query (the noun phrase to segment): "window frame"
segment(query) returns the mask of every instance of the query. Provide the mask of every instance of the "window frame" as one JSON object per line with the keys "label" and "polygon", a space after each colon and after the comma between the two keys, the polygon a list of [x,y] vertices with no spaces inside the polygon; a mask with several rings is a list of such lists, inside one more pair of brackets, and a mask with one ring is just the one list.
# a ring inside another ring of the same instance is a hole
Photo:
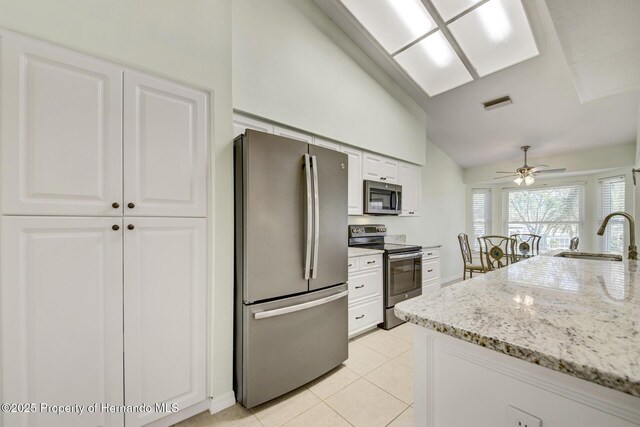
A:
{"label": "window frame", "polygon": [[[615,253],[623,255],[628,244],[627,239],[627,228],[628,226],[624,218],[618,216],[610,218],[609,225],[605,230],[605,234],[601,237],[599,237],[598,247],[601,252],[610,253]],[[626,195],[627,191],[626,175],[616,175],[598,179],[598,213],[597,217],[598,227],[603,221],[605,216],[612,212],[605,212],[605,208],[604,204],[605,200],[604,193],[605,187],[604,185],[608,183],[622,183],[623,187],[623,204],[622,211],[626,211],[627,205]],[[611,240],[612,224],[622,224],[622,247],[620,252],[611,249]]]}
{"label": "window frame", "polygon": [[[471,217],[471,232],[470,241],[471,249],[475,251],[479,251],[479,244],[477,238],[478,237],[475,233],[475,227],[476,223],[482,223],[484,227],[484,233],[481,235],[492,235],[493,219],[492,205],[493,201],[492,190],[491,188],[471,188],[471,195],[470,205]],[[485,221],[474,221],[474,195],[484,195],[484,213]]]}

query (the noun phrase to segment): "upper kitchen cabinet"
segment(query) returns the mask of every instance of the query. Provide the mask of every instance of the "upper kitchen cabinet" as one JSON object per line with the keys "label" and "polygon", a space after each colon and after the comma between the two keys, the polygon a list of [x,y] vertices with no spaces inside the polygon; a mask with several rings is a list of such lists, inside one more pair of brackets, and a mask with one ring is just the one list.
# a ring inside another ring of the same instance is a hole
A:
{"label": "upper kitchen cabinet", "polygon": [[300,141],[311,144],[315,144],[313,136],[297,131],[283,127],[278,126],[274,126],[274,133],[277,135]]}
{"label": "upper kitchen cabinet", "polygon": [[125,215],[140,216],[205,217],[207,212],[206,197],[208,123],[207,118],[208,96],[201,91],[171,82],[141,74],[127,71],[124,75],[124,203]]}
{"label": "upper kitchen cabinet", "polygon": [[348,155],[348,215],[363,215],[363,185],[362,164],[363,152],[346,146],[341,146],[341,151]]}
{"label": "upper kitchen cabinet", "polygon": [[274,125],[272,124],[255,119],[243,116],[238,114],[233,114],[233,120],[234,138],[244,133],[246,129],[251,129],[261,131],[267,133],[274,133]]}
{"label": "upper kitchen cabinet", "polygon": [[402,216],[419,216],[420,212],[422,196],[421,197],[422,185],[422,171],[420,166],[407,163],[401,162],[399,167],[400,177],[399,181],[402,188]]}
{"label": "upper kitchen cabinet", "polygon": [[119,67],[64,49],[16,36],[3,35],[0,41],[2,55],[0,59],[0,120],[1,210],[2,214],[112,216],[122,215],[122,71]]}
{"label": "upper kitchen cabinet", "polygon": [[398,161],[390,158],[367,152],[365,152],[363,156],[363,179],[383,182],[397,184],[399,183],[399,165]]}
{"label": "upper kitchen cabinet", "polygon": [[314,141],[316,145],[337,151],[341,151],[341,145],[337,143],[317,137],[314,137]]}

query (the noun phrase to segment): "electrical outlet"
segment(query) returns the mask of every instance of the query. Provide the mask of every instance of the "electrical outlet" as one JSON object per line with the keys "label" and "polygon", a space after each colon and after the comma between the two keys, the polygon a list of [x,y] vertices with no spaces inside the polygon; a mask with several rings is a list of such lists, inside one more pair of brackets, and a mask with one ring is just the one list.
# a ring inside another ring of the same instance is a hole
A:
{"label": "electrical outlet", "polygon": [[542,421],[538,418],[519,409],[512,406],[507,406],[507,427],[542,427]]}

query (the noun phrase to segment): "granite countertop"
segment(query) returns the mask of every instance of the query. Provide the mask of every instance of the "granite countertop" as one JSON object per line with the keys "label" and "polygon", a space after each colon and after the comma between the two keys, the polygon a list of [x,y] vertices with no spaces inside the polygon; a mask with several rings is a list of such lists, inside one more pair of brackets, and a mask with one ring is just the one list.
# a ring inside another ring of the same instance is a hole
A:
{"label": "granite countertop", "polygon": [[626,260],[622,262],[571,259],[548,256],[537,256],[444,288],[434,293],[396,304],[395,313],[400,318],[427,328],[524,360],[635,396],[640,396],[640,281],[639,262]]}
{"label": "granite countertop", "polygon": [[366,256],[371,255],[382,254],[385,252],[381,250],[363,248],[353,247],[349,247],[348,250],[348,256],[349,258],[354,257]]}

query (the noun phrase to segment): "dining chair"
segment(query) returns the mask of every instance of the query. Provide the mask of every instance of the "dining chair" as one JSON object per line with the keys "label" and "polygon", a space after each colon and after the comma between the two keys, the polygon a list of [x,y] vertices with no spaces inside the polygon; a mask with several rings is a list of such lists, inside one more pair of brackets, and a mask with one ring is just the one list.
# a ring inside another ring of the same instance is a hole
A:
{"label": "dining chair", "polygon": [[573,237],[570,241],[570,245],[569,249],[572,250],[576,250],[578,249],[579,241],[579,237]]}
{"label": "dining chair", "polygon": [[519,234],[514,234],[510,236],[516,240],[515,247],[515,252],[514,254],[518,260],[535,256],[539,255],[539,247],[541,236],[539,235],[524,233]]}
{"label": "dining chair", "polygon": [[469,243],[468,235],[464,233],[460,233],[458,236],[458,239],[463,260],[464,267],[463,276],[463,280],[466,280],[466,273],[469,272],[471,279],[474,272],[479,273],[483,273],[486,271],[482,265],[473,264],[472,254],[471,249]]}
{"label": "dining chair", "polygon": [[518,261],[517,257],[515,255],[515,248],[516,240],[511,237],[495,235],[478,237],[481,255],[480,255],[482,267],[487,271],[505,267]]}

